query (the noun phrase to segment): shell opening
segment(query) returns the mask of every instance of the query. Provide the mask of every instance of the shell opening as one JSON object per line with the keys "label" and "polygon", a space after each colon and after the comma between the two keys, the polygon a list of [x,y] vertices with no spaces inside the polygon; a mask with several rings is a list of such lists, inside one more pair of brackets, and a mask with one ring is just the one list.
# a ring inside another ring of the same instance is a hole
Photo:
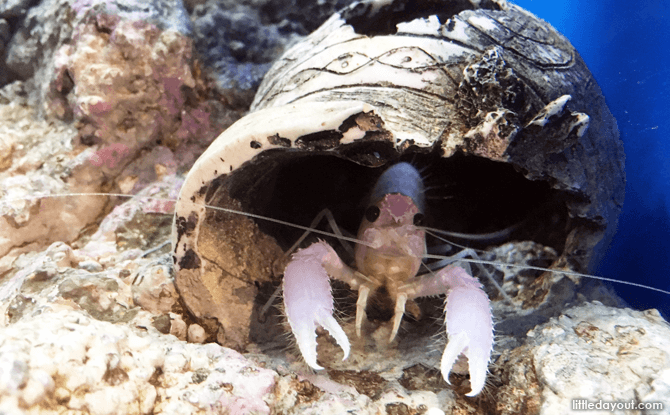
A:
{"label": "shell opening", "polygon": [[[213,180],[202,188],[207,204],[231,208],[308,227],[320,211],[327,207],[345,235],[355,236],[367,206],[369,196],[378,178],[389,165],[402,161],[411,163],[421,172],[426,190],[426,227],[472,235],[479,235],[514,228],[505,238],[495,240],[447,237],[450,241],[478,249],[499,247],[507,242],[533,241],[562,253],[573,250],[569,245],[574,232],[585,226],[584,220],[574,219],[569,213],[570,204],[584,202],[576,194],[554,189],[549,181],[529,180],[511,164],[459,152],[450,157],[441,157],[441,148],[426,149],[410,146],[401,155],[386,141],[364,140],[330,150],[271,149],[261,152],[238,168]],[[272,344],[280,333],[281,312],[277,310],[260,315],[262,310],[280,284],[282,272],[289,258],[284,254],[303,234],[303,230],[261,219],[243,218],[236,214],[207,210],[199,229],[198,250],[204,264],[201,278],[223,305],[217,308],[227,337],[237,334],[240,339],[224,340],[225,344],[243,347],[242,336],[258,344]],[[245,295],[249,324],[241,334],[235,332],[237,317],[228,316],[226,301],[235,301],[241,294]],[[344,315],[355,315],[356,300],[344,283],[333,282],[338,309]],[[386,321],[393,313],[388,312],[388,296],[371,296],[368,320]],[[353,257],[336,238],[313,233],[301,243],[303,248],[319,239],[325,239],[346,263],[353,264]],[[416,304],[429,315],[440,315],[441,299],[428,299]],[[431,319],[417,318],[416,328],[432,333]],[[445,244],[431,236],[427,241],[428,246]],[[324,231],[332,231],[325,220],[316,227]]]}
{"label": "shell opening", "polygon": [[[325,153],[321,154],[277,151],[273,156],[258,160],[232,173],[226,180],[230,195],[239,201],[245,211],[307,226],[323,208],[327,208],[332,212],[338,225],[351,234],[355,235],[368,203],[369,193],[378,178],[388,165],[400,161],[410,162],[422,173],[426,190],[427,211],[427,226],[447,231],[468,234],[486,234],[510,228],[515,228],[503,242],[511,240],[531,240],[561,251],[571,228],[566,202],[575,196],[552,189],[546,181],[529,181],[511,165],[474,156],[459,154],[445,159],[434,153],[408,152],[398,158],[394,158],[383,165],[371,168]],[[287,249],[303,234],[302,230],[260,220],[255,221],[262,232],[275,238],[282,249]],[[487,240],[475,241],[455,237],[451,240],[481,249],[487,245]],[[319,225],[319,229],[330,230],[325,221]],[[340,245],[334,240],[329,242],[334,246]]]}
{"label": "shell opening", "polygon": [[[497,247],[512,241],[534,241],[563,253],[572,231],[585,225],[569,216],[569,204],[579,201],[574,194],[554,189],[547,181],[530,181],[512,165],[462,153],[446,158],[441,156],[439,147],[429,151],[412,146],[399,155],[386,141],[369,141],[340,147],[335,151],[307,151],[291,149],[275,149],[262,152],[232,172],[218,177],[202,188],[207,204],[231,208],[308,227],[321,209],[328,208],[344,234],[355,236],[367,206],[369,195],[377,179],[389,165],[401,161],[409,162],[422,173],[426,190],[426,226],[447,231],[479,235],[514,227],[504,239],[492,241],[446,236],[450,241],[476,248]],[[262,315],[261,311],[273,295],[289,257],[283,254],[302,236],[303,230],[259,219],[243,218],[236,214],[208,210],[199,228],[198,251],[206,266],[201,278],[217,298],[237,298],[243,292],[250,317],[248,331],[239,334],[258,344],[271,344],[281,333],[279,311]],[[344,283],[333,282],[338,309],[345,315],[353,315],[356,303]],[[353,263],[353,258],[336,238],[312,233],[300,246],[305,247],[319,239],[325,239],[346,263]],[[222,306],[217,309],[228,339],[234,333],[236,317],[227,317],[227,307]],[[378,313],[369,312],[368,319],[384,321],[391,315],[383,305],[375,304]],[[442,306],[440,298],[425,301],[430,316]],[[417,324],[430,332],[432,320],[420,318]],[[234,338],[223,342],[241,348],[245,341]],[[329,225],[323,220],[316,228],[331,232]],[[433,238],[428,238],[427,246],[444,244]],[[372,296],[370,301],[385,303],[383,296]],[[220,284],[225,278],[230,284]],[[352,154],[357,162],[350,160]]]}

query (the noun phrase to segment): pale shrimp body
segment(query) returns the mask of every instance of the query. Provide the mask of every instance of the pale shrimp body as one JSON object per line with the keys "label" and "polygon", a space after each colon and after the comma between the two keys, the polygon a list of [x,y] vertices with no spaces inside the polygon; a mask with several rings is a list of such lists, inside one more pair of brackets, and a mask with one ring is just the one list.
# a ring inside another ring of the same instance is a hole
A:
{"label": "pale shrimp body", "polygon": [[342,281],[359,292],[356,307],[356,333],[360,336],[369,294],[384,286],[395,305],[391,341],[396,337],[408,301],[416,298],[446,294],[445,317],[449,342],[442,356],[441,371],[447,383],[452,367],[461,353],[467,357],[472,390],[467,396],[477,395],[484,387],[488,364],[493,345],[493,326],[490,303],[479,282],[459,266],[451,265],[431,274],[416,277],[426,252],[425,232],[414,223],[424,215],[419,206],[423,206],[423,199],[415,191],[423,188],[420,175],[409,163],[400,163],[388,168],[378,181],[378,185],[401,176],[400,185],[386,189],[392,191],[378,198],[376,186],[357,236],[363,243],[357,245],[355,251],[355,270],[340,259],[334,249],[321,240],[297,252],[285,269],[283,286],[286,315],[300,350],[308,365],[316,370],[323,369],[317,363],[315,324],[327,329],[344,351],[344,360],[348,357],[350,349],[348,338],[333,316],[334,304],[329,282],[330,278]]}

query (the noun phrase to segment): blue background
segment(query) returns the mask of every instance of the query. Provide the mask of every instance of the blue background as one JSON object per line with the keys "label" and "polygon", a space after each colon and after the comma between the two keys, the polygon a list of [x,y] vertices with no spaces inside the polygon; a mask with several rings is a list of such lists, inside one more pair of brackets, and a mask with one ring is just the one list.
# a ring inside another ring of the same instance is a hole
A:
{"label": "blue background", "polygon": [[[550,23],[567,37],[579,52],[602,89],[609,107],[617,121],[625,149],[627,182],[625,201],[617,232],[607,254],[596,273],[605,277],[635,282],[670,291],[670,15],[670,2],[666,0],[615,1],[601,0],[516,0],[515,3]],[[638,309],[657,308],[668,318],[670,314],[670,295],[614,283],[613,288],[633,307]]]}

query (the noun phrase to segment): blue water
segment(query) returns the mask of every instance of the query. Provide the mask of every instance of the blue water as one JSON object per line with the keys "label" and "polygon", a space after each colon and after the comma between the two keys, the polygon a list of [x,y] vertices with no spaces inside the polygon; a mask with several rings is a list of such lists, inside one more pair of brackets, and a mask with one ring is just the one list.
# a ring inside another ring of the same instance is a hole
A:
{"label": "blue water", "polygon": [[[596,271],[598,275],[639,283],[670,291],[670,2],[666,0],[613,1],[595,0],[516,0],[515,3],[529,10],[550,23],[567,37],[580,53],[602,89],[609,107],[617,120],[626,153],[626,172],[627,176],[626,197],[617,233],[606,257]],[[613,286],[632,307],[640,309],[657,308],[668,318],[670,314],[670,296],[617,284]]]}

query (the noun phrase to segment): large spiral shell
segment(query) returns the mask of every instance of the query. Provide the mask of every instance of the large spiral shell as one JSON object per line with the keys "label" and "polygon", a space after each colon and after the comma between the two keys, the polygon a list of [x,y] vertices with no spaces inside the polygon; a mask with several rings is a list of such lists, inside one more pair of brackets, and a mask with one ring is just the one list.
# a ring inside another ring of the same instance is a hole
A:
{"label": "large spiral shell", "polygon": [[577,258],[574,267],[585,272],[599,260],[613,233],[624,198],[624,155],[615,122],[594,79],[570,43],[545,22],[518,7],[501,1],[385,1],[358,2],[332,17],[308,37],[288,50],[268,73],[258,91],[249,114],[222,133],[191,169],[179,198],[172,232],[177,285],[187,307],[196,317],[218,328],[219,342],[242,349],[252,336],[258,288],[274,283],[272,267],[297,233],[250,218],[204,209],[204,203],[212,204],[305,224],[324,206],[339,212],[344,227],[357,220],[358,207],[383,166],[401,159],[431,166],[434,179],[463,189],[462,205],[436,204],[432,209],[436,225],[462,232],[483,233],[521,223],[516,240],[533,240],[555,248],[566,257]]}

